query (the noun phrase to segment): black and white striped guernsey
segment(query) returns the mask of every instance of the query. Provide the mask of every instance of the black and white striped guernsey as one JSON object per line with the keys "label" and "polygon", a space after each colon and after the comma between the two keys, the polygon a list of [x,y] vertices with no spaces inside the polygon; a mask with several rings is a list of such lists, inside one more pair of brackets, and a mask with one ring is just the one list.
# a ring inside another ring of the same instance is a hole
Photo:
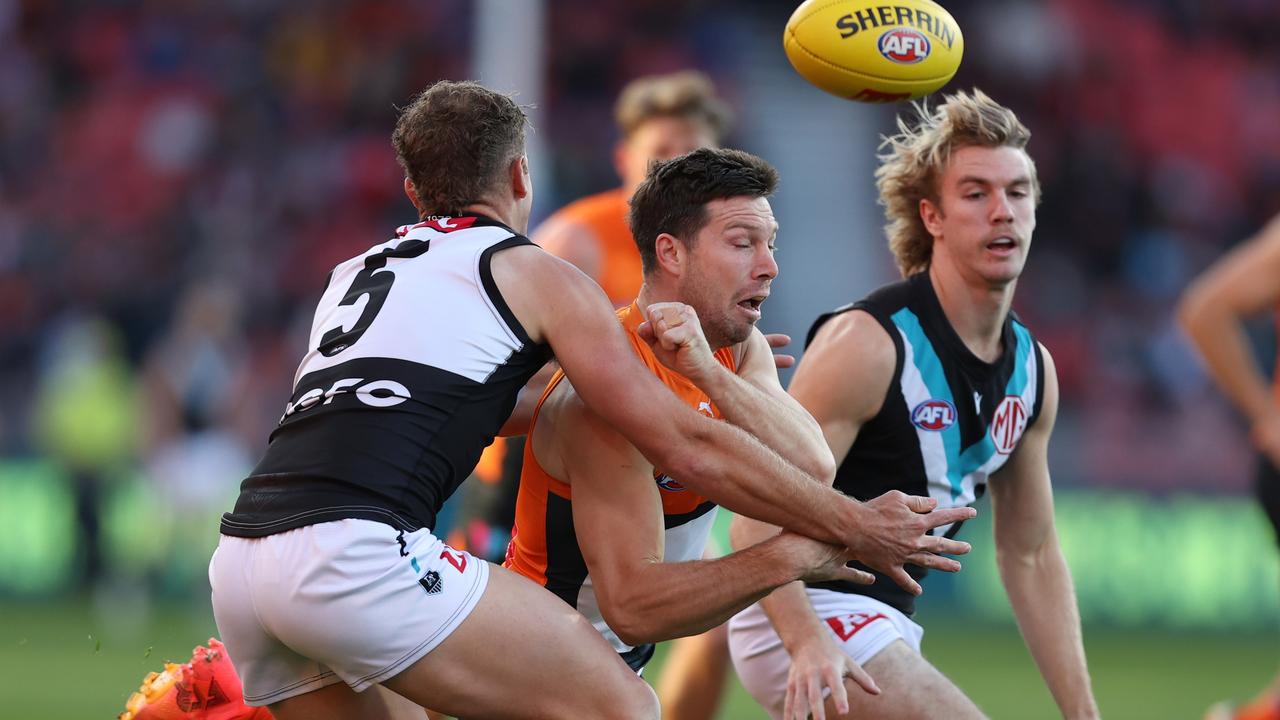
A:
{"label": "black and white striped guernsey", "polygon": [[336,266],[314,315],[308,348],[296,375],[293,392],[262,460],[244,482],[233,512],[223,515],[221,532],[233,536],[260,537],[307,525],[347,518],[374,520],[408,531],[434,527],[438,509],[470,472],[514,407],[519,390],[550,357],[549,346],[532,342],[499,293],[490,269],[491,256],[504,249],[531,244],[527,238],[486,217],[472,215],[433,219],[397,230],[396,237]]}
{"label": "black and white striped guernsey", "polygon": [[[934,497],[940,508],[969,506],[984,493],[988,477],[1002,467],[1039,414],[1043,397],[1043,358],[1036,339],[1012,312],[1003,325],[1000,356],[993,364],[982,361],[968,349],[945,316],[926,271],[879,289],[863,300],[819,317],[809,332],[806,346],[825,322],[844,311],[861,310],[875,318],[891,336],[897,353],[894,376],[879,412],[862,427],[836,474],[835,488],[862,501],[896,489],[908,494]],[[842,582],[818,583],[813,586],[874,597],[909,615],[914,612],[914,597],[878,572],[875,583],[868,586]],[[927,572],[923,568],[907,564],[906,569],[919,582]],[[934,530],[953,538],[961,522]]]}

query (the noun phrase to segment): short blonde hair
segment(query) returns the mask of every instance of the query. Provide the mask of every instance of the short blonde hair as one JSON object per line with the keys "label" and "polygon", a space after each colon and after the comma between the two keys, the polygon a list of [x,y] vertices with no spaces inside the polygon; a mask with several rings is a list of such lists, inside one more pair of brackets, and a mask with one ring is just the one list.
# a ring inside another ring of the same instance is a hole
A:
{"label": "short blonde hair", "polygon": [[[963,91],[944,96],[943,102],[931,111],[924,101],[913,106],[920,120],[913,129],[901,116],[897,119],[898,134],[884,137],[879,149],[888,151],[879,155],[880,165],[875,173],[880,202],[885,208],[886,223],[885,229],[896,264],[904,277],[926,270],[931,262],[933,240],[920,215],[919,206],[922,199],[939,202],[938,182],[953,152],[964,147],[1012,147],[1024,151],[1031,134],[1011,110],[997,103],[979,89],[970,94]],[[1033,197],[1039,203],[1040,191],[1034,163],[1029,159]]]}
{"label": "short blonde hair", "polygon": [[697,119],[705,123],[718,142],[727,131],[732,115],[727,105],[717,97],[713,84],[705,74],[695,71],[681,71],[669,74],[640,77],[632,81],[623,89],[615,106],[615,119],[622,137],[627,137],[646,121],[655,117],[677,117]]}

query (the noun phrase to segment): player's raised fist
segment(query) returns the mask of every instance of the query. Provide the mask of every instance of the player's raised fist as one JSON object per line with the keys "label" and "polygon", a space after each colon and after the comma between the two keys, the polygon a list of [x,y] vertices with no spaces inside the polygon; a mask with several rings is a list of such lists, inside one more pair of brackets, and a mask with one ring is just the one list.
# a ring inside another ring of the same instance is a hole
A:
{"label": "player's raised fist", "polygon": [[639,326],[638,332],[650,345],[661,362],[688,378],[696,384],[719,365],[709,347],[696,312],[691,306],[677,302],[662,302],[649,305],[645,308],[646,321]]}

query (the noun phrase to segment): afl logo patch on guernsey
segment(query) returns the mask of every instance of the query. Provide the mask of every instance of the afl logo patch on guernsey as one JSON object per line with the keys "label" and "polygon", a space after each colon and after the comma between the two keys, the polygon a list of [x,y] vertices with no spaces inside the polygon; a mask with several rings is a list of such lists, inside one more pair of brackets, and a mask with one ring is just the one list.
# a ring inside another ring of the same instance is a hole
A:
{"label": "afl logo patch on guernsey", "polygon": [[911,417],[912,423],[921,429],[929,431],[941,431],[953,425],[956,419],[956,408],[951,402],[946,400],[931,399],[920,403],[913,409]]}
{"label": "afl logo patch on guernsey", "polygon": [[998,453],[1006,455],[1011,453],[1015,448],[1027,426],[1028,416],[1026,405],[1022,397],[1010,395],[1005,397],[996,410],[990,425],[990,434]]}
{"label": "afl logo patch on guernsey", "polygon": [[655,481],[659,487],[663,490],[674,492],[681,492],[686,489],[682,484],[665,474],[660,474],[655,477]]}
{"label": "afl logo patch on guernsey", "polygon": [[931,50],[931,43],[925,34],[915,29],[899,27],[885,31],[878,39],[878,49],[882,56],[893,62],[901,64],[915,64],[921,62],[929,57]]}

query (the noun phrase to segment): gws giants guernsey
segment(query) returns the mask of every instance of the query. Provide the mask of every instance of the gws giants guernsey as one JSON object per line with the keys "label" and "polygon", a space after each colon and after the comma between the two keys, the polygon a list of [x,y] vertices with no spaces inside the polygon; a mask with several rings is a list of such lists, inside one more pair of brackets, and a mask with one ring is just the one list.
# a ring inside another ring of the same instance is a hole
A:
{"label": "gws giants guernsey", "polygon": [[[573,525],[571,486],[545,472],[533,453],[533,441],[526,442],[516,509],[516,524],[504,565],[542,585],[582,613],[637,672],[653,657],[654,644],[633,647],[623,643],[603,619]],[[715,504],[685,488],[679,481],[656,469],[653,478],[660,492],[664,516],[664,563],[701,559],[714,521]],[[636,330],[644,317],[635,303],[617,312],[634,351],[653,374],[691,408],[716,419],[723,417],[710,398],[690,381],[661,363]],[[563,373],[557,371],[540,400],[529,435],[535,431],[543,403],[563,378]],[[716,359],[733,373],[737,366],[733,348],[722,348],[715,353]]]}
{"label": "gws giants guernsey", "polygon": [[[1002,355],[993,363],[984,362],[972,354],[948,322],[926,272],[877,290],[863,300],[819,317],[805,341],[809,344],[825,321],[842,312],[861,310],[875,318],[893,339],[897,356],[893,378],[879,413],[864,425],[836,474],[835,488],[864,501],[896,489],[908,494],[934,497],[940,508],[968,506],[984,493],[988,478],[1005,464],[1028,428],[1038,417],[1043,395],[1043,359],[1033,335],[1011,312],[1002,329]],[[817,583],[813,586],[875,597],[909,615],[914,612],[914,597],[878,572],[876,582],[870,586],[841,582]],[[918,581],[927,573],[923,568],[907,564],[906,569]],[[932,531],[954,537],[961,522]]]}
{"label": "gws giants guernsey", "polygon": [[259,537],[306,525],[347,518],[379,521],[407,531],[434,527],[437,510],[466,477],[513,409],[519,390],[550,356],[548,345],[533,343],[500,295],[489,266],[494,253],[531,242],[491,219],[473,215],[437,218],[399,229],[394,238],[334,268],[315,314],[307,352],[297,372],[294,389],[263,459],[244,482],[233,512],[224,515],[220,531],[232,536]]}

